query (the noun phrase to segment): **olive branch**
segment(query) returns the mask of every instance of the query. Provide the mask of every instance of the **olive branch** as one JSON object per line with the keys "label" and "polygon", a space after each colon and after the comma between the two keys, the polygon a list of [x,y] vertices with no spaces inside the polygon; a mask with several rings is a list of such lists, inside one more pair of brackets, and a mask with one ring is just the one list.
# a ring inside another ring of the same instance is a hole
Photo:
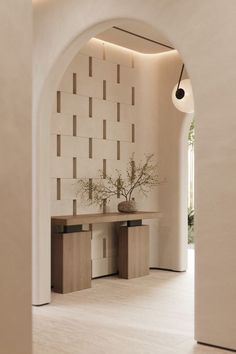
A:
{"label": "olive branch", "polygon": [[108,204],[112,196],[121,196],[127,201],[131,201],[135,190],[137,190],[145,196],[147,196],[151,189],[161,183],[160,182],[157,165],[154,161],[154,154],[146,154],[144,163],[142,160],[136,162],[133,154],[129,159],[126,170],[126,175],[124,178],[118,169],[115,170],[114,176],[108,175],[104,176],[104,172],[99,169],[99,178],[94,180],[90,179],[79,179],[77,183],[79,188],[77,194],[81,195],[83,199],[87,200],[89,204],[95,204],[102,206],[104,202]]}

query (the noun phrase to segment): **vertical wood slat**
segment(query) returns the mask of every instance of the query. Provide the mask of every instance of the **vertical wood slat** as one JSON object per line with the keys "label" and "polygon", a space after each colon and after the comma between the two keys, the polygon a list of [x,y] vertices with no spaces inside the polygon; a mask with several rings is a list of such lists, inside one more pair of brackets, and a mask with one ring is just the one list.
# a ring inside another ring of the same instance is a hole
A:
{"label": "vertical wood slat", "polygon": [[89,141],[89,158],[92,158],[93,156],[92,140],[92,139],[90,136]]}
{"label": "vertical wood slat", "polygon": [[132,124],[132,143],[135,143],[135,124]]}
{"label": "vertical wood slat", "polygon": [[120,81],[120,64],[117,64],[117,82],[119,85]]}
{"label": "vertical wood slat", "polygon": [[106,159],[103,159],[103,179],[107,178],[106,177]]}
{"label": "vertical wood slat", "polygon": [[120,141],[117,141],[117,160],[120,160]]}
{"label": "vertical wood slat", "polygon": [[120,102],[117,102],[117,120],[119,123],[120,119]]}
{"label": "vertical wood slat", "polygon": [[133,69],[135,65],[134,60],[134,54],[132,54],[131,61],[131,66]]}
{"label": "vertical wood slat", "polygon": [[103,42],[103,51],[102,56],[103,60],[106,60],[106,52],[105,45]]}
{"label": "vertical wood slat", "polygon": [[106,100],[106,80],[103,80],[103,100]]}
{"label": "vertical wood slat", "polygon": [[106,137],[106,120],[103,120],[103,138],[105,141]]}
{"label": "vertical wood slat", "polygon": [[105,199],[103,199],[103,202],[102,207],[103,213],[106,213],[107,200]]}
{"label": "vertical wood slat", "polygon": [[61,113],[61,92],[59,91],[57,91],[57,113]]}
{"label": "vertical wood slat", "polygon": [[77,116],[75,115],[73,115],[73,136],[77,136]]}
{"label": "vertical wood slat", "polygon": [[89,56],[89,77],[92,77],[93,73],[91,72],[93,71],[92,68],[92,58],[93,57]]}
{"label": "vertical wood slat", "polygon": [[93,104],[92,97],[89,97],[89,117],[92,118],[93,114]]}
{"label": "vertical wood slat", "polygon": [[131,99],[132,103],[131,101],[132,105],[135,105],[135,87],[132,87],[132,101]]}
{"label": "vertical wood slat", "polygon": [[134,178],[135,170],[135,162],[133,159],[131,162],[131,170],[132,178]]}
{"label": "vertical wood slat", "polygon": [[77,94],[77,74],[75,73],[73,73],[73,94]]}
{"label": "vertical wood slat", "polygon": [[73,178],[76,179],[77,177],[77,158],[75,157],[73,157]]}
{"label": "vertical wood slat", "polygon": [[120,178],[118,178],[117,183],[117,197],[119,200],[120,196]]}
{"label": "vertical wood slat", "polygon": [[92,197],[92,178],[89,178],[89,198],[91,201]]}
{"label": "vertical wood slat", "polygon": [[56,151],[57,157],[59,157],[61,156],[61,135],[58,134],[57,137],[57,153]]}
{"label": "vertical wood slat", "polygon": [[106,238],[103,238],[103,258],[106,258],[106,252],[107,254],[106,250],[106,246],[107,242]]}
{"label": "vertical wood slat", "polygon": [[77,201],[75,198],[73,201],[73,215],[77,215]]}
{"label": "vertical wood slat", "polygon": [[61,200],[61,179],[59,178],[57,178],[57,200]]}

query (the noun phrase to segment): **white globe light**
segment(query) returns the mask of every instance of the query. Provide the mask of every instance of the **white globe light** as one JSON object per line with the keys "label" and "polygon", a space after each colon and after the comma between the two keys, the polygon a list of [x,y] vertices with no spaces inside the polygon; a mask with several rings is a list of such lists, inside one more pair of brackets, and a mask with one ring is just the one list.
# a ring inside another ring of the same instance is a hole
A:
{"label": "white globe light", "polygon": [[194,103],[192,89],[191,83],[190,79],[185,79],[180,82],[179,89],[183,89],[178,92],[180,93],[179,98],[176,97],[176,93],[178,84],[176,84],[172,92],[172,99],[173,103],[177,109],[183,112],[188,113],[193,113],[194,111]]}

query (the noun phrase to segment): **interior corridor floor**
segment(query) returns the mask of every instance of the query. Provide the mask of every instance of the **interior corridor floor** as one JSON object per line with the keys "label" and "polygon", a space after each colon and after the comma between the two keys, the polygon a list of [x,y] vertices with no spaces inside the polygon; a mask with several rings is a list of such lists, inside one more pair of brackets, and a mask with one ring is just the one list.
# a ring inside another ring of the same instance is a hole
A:
{"label": "interior corridor floor", "polygon": [[33,308],[33,330],[34,354],[157,354],[229,354],[229,351],[196,344],[193,338],[194,314],[193,306],[194,302],[193,292],[194,272],[193,268],[194,250],[189,249],[189,268],[187,272],[179,273],[157,270],[152,270],[149,276],[128,280],[120,279],[114,276],[97,279],[92,281],[92,288],[64,295],[52,293],[52,304]]}

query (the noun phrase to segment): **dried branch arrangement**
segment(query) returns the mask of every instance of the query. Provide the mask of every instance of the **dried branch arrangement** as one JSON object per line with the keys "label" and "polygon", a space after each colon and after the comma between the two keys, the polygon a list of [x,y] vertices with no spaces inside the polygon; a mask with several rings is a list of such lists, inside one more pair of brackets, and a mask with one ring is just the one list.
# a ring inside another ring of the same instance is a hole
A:
{"label": "dried branch arrangement", "polygon": [[81,179],[77,181],[79,186],[78,193],[90,204],[95,204],[102,206],[104,202],[109,203],[112,196],[116,196],[123,197],[125,201],[131,201],[135,190],[139,190],[144,196],[147,196],[148,192],[154,187],[160,184],[159,178],[157,170],[157,165],[154,161],[154,154],[150,154],[145,156],[145,161],[140,161],[136,163],[133,155],[129,160],[126,171],[126,176],[123,178],[121,171],[115,170],[114,176],[108,175],[104,176],[103,171],[99,170],[99,175],[98,179],[89,180]]}

